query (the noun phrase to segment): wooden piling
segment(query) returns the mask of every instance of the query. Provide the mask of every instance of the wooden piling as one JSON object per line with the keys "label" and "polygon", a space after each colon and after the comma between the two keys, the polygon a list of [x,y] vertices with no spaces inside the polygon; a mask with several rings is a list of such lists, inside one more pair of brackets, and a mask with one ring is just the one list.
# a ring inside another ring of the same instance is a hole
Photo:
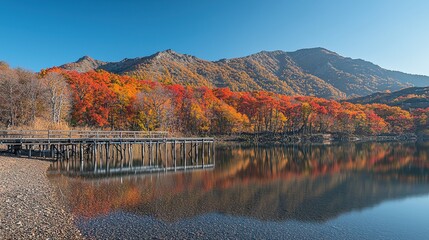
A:
{"label": "wooden piling", "polygon": [[205,148],[204,143],[204,138],[202,141],[202,168],[204,168],[204,153],[205,155],[204,148]]}
{"label": "wooden piling", "polygon": [[146,142],[143,142],[142,145],[142,167],[144,167],[144,154],[145,150]]}
{"label": "wooden piling", "polygon": [[187,163],[187,157],[186,154],[187,156],[186,149],[186,139],[184,142],[184,168],[186,171]]}
{"label": "wooden piling", "polygon": [[165,158],[164,171],[167,171],[168,165],[168,157],[167,144],[166,139],[164,144],[165,146]]}
{"label": "wooden piling", "polygon": [[153,158],[152,153],[152,141],[149,141],[149,166],[152,167],[152,156]]}
{"label": "wooden piling", "polygon": [[110,143],[106,143],[105,145],[106,157],[106,170],[105,170],[107,174],[109,172],[110,156]]}
{"label": "wooden piling", "polygon": [[177,169],[177,165],[176,152],[176,140],[174,140],[174,141],[173,145],[174,143],[173,150],[174,148],[173,152],[174,164],[174,168],[175,172]]}

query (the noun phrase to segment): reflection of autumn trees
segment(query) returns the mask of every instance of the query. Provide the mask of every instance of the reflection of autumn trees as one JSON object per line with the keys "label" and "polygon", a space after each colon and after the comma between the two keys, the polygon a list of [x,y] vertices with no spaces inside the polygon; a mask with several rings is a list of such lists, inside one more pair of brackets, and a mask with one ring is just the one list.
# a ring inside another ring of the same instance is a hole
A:
{"label": "reflection of autumn trees", "polygon": [[370,206],[386,199],[402,197],[429,192],[429,153],[427,144],[378,144],[349,144],[334,146],[292,146],[280,148],[258,148],[232,147],[219,150],[217,159],[222,159],[214,171],[200,171],[162,175],[125,176],[120,178],[92,180],[58,178],[58,183],[67,197],[73,212],[81,216],[91,217],[117,210],[129,211],[157,216],[169,220],[193,216],[209,212],[219,212],[257,217],[263,219],[279,219],[324,220],[349,210]]}
{"label": "reflection of autumn trees", "polygon": [[377,171],[394,168],[396,169],[405,165],[415,160],[412,156],[415,149],[404,147],[398,144],[401,150],[395,149],[394,144],[342,144],[331,146],[317,146],[303,145],[280,148],[256,148],[249,154],[240,154],[243,150],[237,150],[236,154],[232,157],[231,164],[240,165],[229,168],[232,170],[231,176],[249,177],[253,178],[258,177],[262,178],[289,177],[305,175],[309,175],[313,176],[322,174],[331,173],[347,170],[360,171],[360,170]]}

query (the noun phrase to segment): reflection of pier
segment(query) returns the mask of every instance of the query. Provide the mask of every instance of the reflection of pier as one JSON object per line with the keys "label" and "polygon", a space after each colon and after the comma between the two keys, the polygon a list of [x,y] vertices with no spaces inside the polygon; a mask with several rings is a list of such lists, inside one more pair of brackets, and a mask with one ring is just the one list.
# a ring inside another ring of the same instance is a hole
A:
{"label": "reflection of pier", "polygon": [[7,145],[7,151],[20,155],[25,155],[29,157],[48,158],[55,161],[54,168],[59,171],[65,170],[70,174],[104,174],[144,172],[178,170],[213,167],[215,162],[214,151],[214,138],[168,138],[166,132],[111,131],[49,131],[0,131],[0,144]]}

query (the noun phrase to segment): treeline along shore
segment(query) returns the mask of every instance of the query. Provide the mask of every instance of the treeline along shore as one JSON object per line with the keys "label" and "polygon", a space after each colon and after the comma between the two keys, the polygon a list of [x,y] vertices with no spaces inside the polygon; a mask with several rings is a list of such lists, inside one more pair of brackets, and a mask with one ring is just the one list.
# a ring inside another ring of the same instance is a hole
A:
{"label": "treeline along shore", "polygon": [[401,135],[415,133],[422,135],[428,134],[429,108],[411,109],[407,110],[382,104],[355,104],[344,101],[307,96],[288,96],[264,91],[234,92],[227,88],[210,88],[202,86],[186,86],[175,84],[171,79],[167,81],[152,81],[131,76],[113,74],[102,70],[80,73],[57,68],[43,70],[37,73],[11,68],[5,63],[0,63],[0,127],[9,129],[30,128],[76,128],[118,130],[168,131],[176,135],[210,135],[215,136],[268,133],[293,136],[303,136],[334,133],[338,135],[373,136],[391,134]]}

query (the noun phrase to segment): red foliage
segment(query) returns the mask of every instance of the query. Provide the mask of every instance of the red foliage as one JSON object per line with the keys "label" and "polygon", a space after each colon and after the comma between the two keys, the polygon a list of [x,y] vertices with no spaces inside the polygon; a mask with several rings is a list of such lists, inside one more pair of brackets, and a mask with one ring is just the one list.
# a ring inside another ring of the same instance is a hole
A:
{"label": "red foliage", "polygon": [[[61,73],[68,79],[72,92],[73,103],[71,114],[72,124],[115,129],[153,129],[163,128],[167,130],[178,131],[190,133],[228,133],[246,131],[250,132],[271,131],[314,133],[323,132],[346,132],[362,134],[379,134],[385,132],[403,132],[410,131],[414,128],[422,128],[427,127],[429,116],[429,109],[416,110],[411,113],[402,109],[381,104],[364,105],[339,102],[315,97],[299,96],[293,97],[263,91],[249,92],[233,92],[227,88],[210,89],[206,87],[193,87],[177,85],[167,85],[157,82],[140,80],[127,76],[122,76],[102,71],[92,71],[85,73],[64,70],[56,68],[41,71],[41,76],[51,71]],[[156,110],[142,104],[143,99],[162,97],[155,94],[147,94],[159,88],[163,89],[161,93],[165,95]],[[145,98],[137,98],[142,93],[146,93]],[[168,121],[167,125],[159,121]]]}

